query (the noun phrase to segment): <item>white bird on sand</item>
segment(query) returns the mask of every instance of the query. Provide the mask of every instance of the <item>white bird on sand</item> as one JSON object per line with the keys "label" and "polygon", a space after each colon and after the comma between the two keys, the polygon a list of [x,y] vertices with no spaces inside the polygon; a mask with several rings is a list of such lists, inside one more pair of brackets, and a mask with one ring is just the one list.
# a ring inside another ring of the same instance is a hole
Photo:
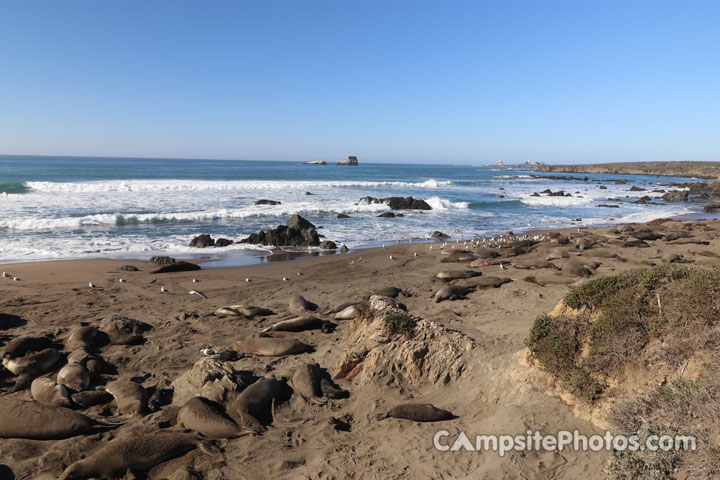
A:
{"label": "white bird on sand", "polygon": [[163,286],[161,286],[161,293],[166,293],[169,291]]}
{"label": "white bird on sand", "polygon": [[282,280],[284,281],[288,281],[291,280],[287,277],[283,277]]}
{"label": "white bird on sand", "polygon": [[301,272],[297,272],[297,276],[301,276],[304,274]]}
{"label": "white bird on sand", "polygon": [[22,280],[18,277],[13,277],[13,281],[19,281]]}
{"label": "white bird on sand", "polygon": [[9,273],[5,272],[3,272],[2,275],[4,278],[9,278],[12,276]]}
{"label": "white bird on sand", "polygon": [[209,356],[217,354],[217,351],[215,350],[211,347],[209,347],[201,349],[201,353],[202,353],[207,356]]}
{"label": "white bird on sand", "polygon": [[253,281],[249,278],[246,278],[245,280],[246,282],[250,282]]}
{"label": "white bird on sand", "polygon": [[93,282],[89,282],[89,288],[96,288],[96,286]]}
{"label": "white bird on sand", "polygon": [[394,256],[390,255],[389,258],[390,260],[394,260],[396,258]]}
{"label": "white bird on sand", "polygon": [[199,283],[199,280],[195,278],[193,278],[192,281],[194,283]]}
{"label": "white bird on sand", "polygon": [[122,278],[118,280],[120,284],[121,283],[126,283],[127,281],[126,279],[122,279]]}
{"label": "white bird on sand", "polygon": [[433,250],[433,246],[431,245],[429,248],[429,250]]}
{"label": "white bird on sand", "polygon": [[192,290],[188,292],[190,293],[188,294],[194,294],[199,296],[204,299],[207,299],[207,295],[206,297],[202,292],[196,290]]}
{"label": "white bird on sand", "polygon": [[418,253],[416,252],[415,251],[413,255],[415,256],[413,257],[416,257],[418,256]]}
{"label": "white bird on sand", "polygon": [[503,263],[501,261],[499,265],[502,270],[506,270],[507,269]]}

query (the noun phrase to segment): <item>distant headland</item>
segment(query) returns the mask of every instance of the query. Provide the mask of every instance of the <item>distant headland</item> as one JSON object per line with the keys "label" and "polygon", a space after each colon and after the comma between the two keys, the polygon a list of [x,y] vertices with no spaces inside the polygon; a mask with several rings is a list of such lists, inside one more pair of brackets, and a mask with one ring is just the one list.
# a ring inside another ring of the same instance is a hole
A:
{"label": "distant headland", "polygon": [[619,174],[642,175],[673,176],[708,178],[720,178],[720,162],[709,162],[686,161],[666,162],[652,161],[650,162],[633,162],[575,165],[536,165],[533,170],[541,172],[586,173]]}

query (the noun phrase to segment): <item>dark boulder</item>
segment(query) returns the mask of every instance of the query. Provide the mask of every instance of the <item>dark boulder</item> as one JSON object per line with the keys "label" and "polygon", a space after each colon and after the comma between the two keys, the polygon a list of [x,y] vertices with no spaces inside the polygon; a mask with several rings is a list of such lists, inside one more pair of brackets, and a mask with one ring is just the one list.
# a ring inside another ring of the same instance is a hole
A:
{"label": "dark boulder", "polygon": [[139,269],[138,268],[132,265],[124,265],[120,267],[119,266],[119,270],[124,271],[134,271],[132,272],[139,271]]}
{"label": "dark boulder", "polygon": [[261,199],[254,202],[254,205],[279,205],[282,203],[279,201],[277,201],[265,199]]}
{"label": "dark boulder", "polygon": [[434,231],[431,235],[431,238],[438,239],[443,239],[450,238],[450,235],[448,235],[442,232],[438,231]]}
{"label": "dark boulder", "polygon": [[175,263],[177,261],[173,258],[168,256],[152,256],[149,261],[154,264],[161,265],[167,265]]}
{"label": "dark boulder", "polygon": [[706,213],[715,213],[720,212],[720,204],[709,204],[711,205],[706,205],[703,210]]}
{"label": "dark boulder", "polygon": [[631,186],[629,190],[630,191],[648,191],[644,188],[643,188],[635,186]]}
{"label": "dark boulder", "polygon": [[392,210],[405,209],[430,210],[433,208],[422,199],[415,199],[412,197],[392,197],[383,199],[383,203],[388,204]]}
{"label": "dark boulder", "polygon": [[386,212],[376,216],[379,218],[394,218],[396,215],[392,212]]}
{"label": "dark boulder", "polygon": [[324,242],[320,243],[319,248],[327,250],[336,250],[337,246],[334,242],[330,241],[322,241]]}
{"label": "dark boulder", "polygon": [[350,216],[342,213],[339,213],[337,216],[338,219],[344,219],[351,218]]}
{"label": "dark boulder", "polygon": [[252,234],[248,237],[242,240],[241,243],[281,246],[320,246],[320,238],[314,225],[299,215],[295,215],[284,225],[280,225],[274,229],[266,231],[262,230],[256,234]]}
{"label": "dark boulder", "polygon": [[663,200],[669,202],[684,202],[688,201],[689,195],[689,191],[686,190],[682,191],[675,190],[665,193],[662,197]]}
{"label": "dark boulder", "polygon": [[215,247],[220,248],[228,246],[233,244],[234,242],[235,241],[228,239],[224,238],[220,238],[215,241]]}
{"label": "dark boulder", "polygon": [[205,248],[215,246],[215,242],[210,235],[206,234],[202,234],[192,239],[189,245],[190,247],[201,248]]}

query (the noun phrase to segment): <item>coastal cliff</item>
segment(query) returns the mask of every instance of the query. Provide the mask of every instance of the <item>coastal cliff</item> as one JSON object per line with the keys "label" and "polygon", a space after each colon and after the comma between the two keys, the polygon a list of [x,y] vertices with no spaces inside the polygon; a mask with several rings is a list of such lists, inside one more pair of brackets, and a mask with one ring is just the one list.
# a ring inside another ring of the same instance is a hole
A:
{"label": "coastal cliff", "polygon": [[699,162],[683,161],[681,162],[634,162],[576,165],[540,165],[535,167],[533,171],[544,172],[583,173],[618,174],[647,175],[676,176],[710,178],[720,178],[720,162]]}

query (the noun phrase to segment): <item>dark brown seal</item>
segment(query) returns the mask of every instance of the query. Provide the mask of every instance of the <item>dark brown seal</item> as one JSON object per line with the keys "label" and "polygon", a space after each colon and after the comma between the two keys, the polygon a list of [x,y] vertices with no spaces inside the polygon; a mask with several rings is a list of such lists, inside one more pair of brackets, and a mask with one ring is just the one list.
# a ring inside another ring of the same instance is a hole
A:
{"label": "dark brown seal", "polygon": [[403,404],[394,407],[386,413],[377,415],[378,421],[388,418],[394,418],[405,419],[420,422],[429,422],[447,420],[458,418],[448,411],[436,407],[431,404]]}

